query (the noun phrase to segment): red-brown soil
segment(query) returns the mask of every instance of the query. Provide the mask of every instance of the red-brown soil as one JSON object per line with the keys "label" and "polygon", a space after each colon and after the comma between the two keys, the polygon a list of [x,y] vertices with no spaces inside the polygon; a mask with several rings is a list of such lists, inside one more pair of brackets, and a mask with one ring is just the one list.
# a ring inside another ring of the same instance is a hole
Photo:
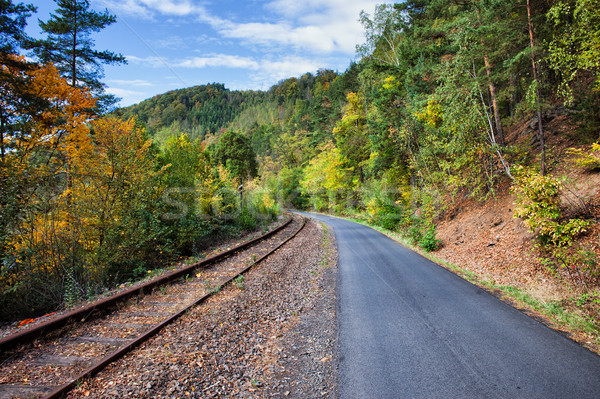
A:
{"label": "red-brown soil", "polygon": [[[508,285],[519,288],[539,301],[547,303],[555,301],[565,308],[581,314],[600,325],[600,304],[591,300],[587,301],[579,299],[584,292],[600,293],[600,287],[587,287],[569,282],[569,277],[562,269],[558,276],[550,272],[540,261],[541,254],[536,247],[535,233],[530,232],[522,220],[514,217],[515,198],[510,191],[511,182],[507,177],[493,199],[484,202],[468,199],[457,202],[437,224],[438,234],[443,246],[435,255],[440,258],[477,275],[477,280],[492,282],[498,285]],[[561,198],[567,215],[578,217],[587,212],[586,218],[591,218],[592,224],[586,233],[578,238],[579,242],[600,257],[600,173],[585,171],[575,166],[565,150],[573,144],[569,137],[574,128],[568,126],[565,116],[559,116],[546,125],[549,148],[549,174],[565,179],[565,189]],[[511,132],[513,143],[524,144],[532,140],[532,132],[526,122]],[[568,331],[571,337],[598,352],[600,347],[599,339],[576,331]],[[566,328],[545,320],[549,324],[558,329]]]}

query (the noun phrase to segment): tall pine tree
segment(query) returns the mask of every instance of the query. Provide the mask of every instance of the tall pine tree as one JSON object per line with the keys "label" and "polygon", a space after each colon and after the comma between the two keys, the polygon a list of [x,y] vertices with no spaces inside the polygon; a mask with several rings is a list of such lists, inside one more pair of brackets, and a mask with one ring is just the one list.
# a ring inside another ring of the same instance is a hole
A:
{"label": "tall pine tree", "polygon": [[87,86],[100,98],[101,107],[113,104],[116,99],[112,96],[103,94],[104,86],[100,80],[103,76],[103,64],[126,63],[125,56],[107,50],[99,51],[94,49],[94,42],[91,36],[91,32],[98,32],[116,21],[116,17],[112,15],[106,10],[102,13],[91,10],[89,0],[56,0],[58,7],[56,11],[47,22],[39,21],[41,29],[48,35],[46,39],[33,41],[30,46],[42,63],[53,63],[57,68],[63,77],[67,79],[71,86],[78,87]]}

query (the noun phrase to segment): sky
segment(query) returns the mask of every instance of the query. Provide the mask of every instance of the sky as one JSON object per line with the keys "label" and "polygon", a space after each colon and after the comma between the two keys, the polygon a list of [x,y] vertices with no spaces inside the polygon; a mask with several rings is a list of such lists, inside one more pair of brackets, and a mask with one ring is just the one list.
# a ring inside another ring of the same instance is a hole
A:
{"label": "sky", "polygon": [[[104,66],[106,91],[121,98],[120,106],[127,106],[170,90],[212,83],[222,83],[231,90],[267,90],[282,79],[300,76],[308,72],[314,73],[323,68],[343,72],[356,57],[356,45],[365,41],[359,18],[362,9],[371,15],[376,5],[387,2],[383,0],[129,0],[90,0],[92,10],[100,11],[107,10],[117,17],[117,22],[92,36],[97,50],[108,50],[125,55],[128,64]],[[47,21],[57,5],[53,0],[23,0],[38,7],[38,12],[28,20],[28,33],[35,37],[43,37],[37,20]]]}

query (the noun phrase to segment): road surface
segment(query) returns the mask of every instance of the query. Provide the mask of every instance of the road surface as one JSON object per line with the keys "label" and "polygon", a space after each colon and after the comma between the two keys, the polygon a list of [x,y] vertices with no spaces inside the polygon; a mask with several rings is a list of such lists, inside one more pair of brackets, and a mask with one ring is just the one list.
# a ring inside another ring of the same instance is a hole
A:
{"label": "road surface", "polygon": [[522,313],[461,278],[371,229],[345,220],[319,215],[310,215],[334,228],[339,254],[338,318],[339,326],[339,363],[338,392],[341,399],[360,398],[378,399],[392,398],[600,398],[600,357]]}

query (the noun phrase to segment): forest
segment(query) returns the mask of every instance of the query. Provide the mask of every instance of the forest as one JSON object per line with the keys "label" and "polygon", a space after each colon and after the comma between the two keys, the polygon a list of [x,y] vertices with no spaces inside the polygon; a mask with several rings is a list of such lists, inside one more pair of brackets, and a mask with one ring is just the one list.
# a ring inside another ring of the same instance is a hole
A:
{"label": "forest", "polygon": [[[574,167],[596,174],[600,167],[600,3],[596,0],[414,0],[378,6],[374,14],[360,16],[367,42],[357,48],[357,59],[343,72],[324,69],[281,81],[267,91],[231,91],[218,82],[164,93],[127,108],[113,109],[98,77],[84,70],[76,76],[68,56],[80,49],[45,45],[24,36],[23,28],[34,7],[1,0],[2,28],[0,207],[0,317],[5,320],[52,311],[92,297],[116,285],[145,276],[181,257],[193,255],[216,239],[252,229],[275,218],[284,208],[305,209],[359,218],[400,233],[428,252],[440,247],[435,225],[460,199],[489,200],[508,184],[516,198],[515,217],[521,218],[536,236],[536,247],[546,266],[575,287],[597,288],[600,281],[599,254],[577,240],[598,222],[586,203],[573,213],[562,204],[563,181],[551,171],[564,160],[564,151],[556,151],[547,124],[560,115],[573,126],[566,138]],[[59,0],[66,23],[68,12],[91,12],[87,1]],[[96,51],[98,63],[123,63],[122,55]],[[61,34],[52,32],[53,23],[47,22],[48,41],[60,42]],[[96,13],[96,23],[111,24],[111,15]],[[22,57],[33,50],[35,62]]]}

